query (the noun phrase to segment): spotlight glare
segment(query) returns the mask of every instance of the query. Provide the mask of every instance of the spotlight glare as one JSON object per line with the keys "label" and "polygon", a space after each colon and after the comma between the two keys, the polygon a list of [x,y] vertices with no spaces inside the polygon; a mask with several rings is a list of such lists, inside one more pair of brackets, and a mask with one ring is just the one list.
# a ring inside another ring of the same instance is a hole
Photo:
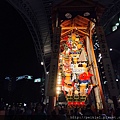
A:
{"label": "spotlight glare", "polygon": [[56,90],[59,91],[62,89],[59,87],[57,87]]}
{"label": "spotlight glare", "polygon": [[111,51],[112,51],[112,48],[108,49]]}
{"label": "spotlight glare", "polygon": [[60,91],[58,91],[55,93],[60,94]]}
{"label": "spotlight glare", "polygon": [[116,23],[116,26],[119,26],[119,23]]}
{"label": "spotlight glare", "polygon": [[42,65],[45,63],[41,62],[41,66]]}

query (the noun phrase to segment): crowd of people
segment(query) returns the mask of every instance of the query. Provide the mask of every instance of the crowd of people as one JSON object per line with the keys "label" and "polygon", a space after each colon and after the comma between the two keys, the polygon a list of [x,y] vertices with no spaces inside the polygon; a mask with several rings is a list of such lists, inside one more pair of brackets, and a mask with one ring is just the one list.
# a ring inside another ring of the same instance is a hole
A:
{"label": "crowd of people", "polygon": [[[7,106],[2,103],[0,105],[0,111],[5,111],[0,113],[4,114],[4,120],[66,120],[83,119],[115,119],[120,116],[120,108],[116,109],[116,111],[115,111],[112,109],[108,110],[106,114],[101,110],[97,111],[92,110],[91,105],[89,105],[89,104],[83,107],[75,106],[60,105],[56,105],[52,111],[49,110],[49,106],[48,104],[38,103],[31,103],[24,105],[18,105],[12,104],[11,106],[7,105]],[[0,120],[2,120],[1,117]]]}

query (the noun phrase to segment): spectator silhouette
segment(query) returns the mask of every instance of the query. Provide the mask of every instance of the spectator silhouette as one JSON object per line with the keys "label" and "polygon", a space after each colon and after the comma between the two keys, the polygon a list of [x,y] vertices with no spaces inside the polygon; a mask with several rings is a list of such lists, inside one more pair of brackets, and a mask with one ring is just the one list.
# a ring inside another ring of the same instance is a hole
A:
{"label": "spectator silhouette", "polygon": [[118,107],[115,112],[115,116],[117,117],[120,116],[120,107]]}
{"label": "spectator silhouette", "polygon": [[37,103],[36,106],[34,117],[34,120],[46,120],[47,118],[46,112],[45,114],[44,111],[45,106],[43,104],[39,103]]}
{"label": "spectator silhouette", "polygon": [[94,114],[94,113],[91,109],[91,107],[89,103],[86,107],[84,114],[86,116],[93,116]]}

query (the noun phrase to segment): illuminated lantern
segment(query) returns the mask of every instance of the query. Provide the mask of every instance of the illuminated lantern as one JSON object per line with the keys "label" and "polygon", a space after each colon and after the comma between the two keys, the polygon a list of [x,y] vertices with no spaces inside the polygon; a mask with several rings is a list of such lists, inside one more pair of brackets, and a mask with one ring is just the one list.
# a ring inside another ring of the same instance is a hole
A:
{"label": "illuminated lantern", "polygon": [[71,105],[74,105],[74,102],[71,102]]}
{"label": "illuminated lantern", "polygon": [[71,38],[72,36],[72,40],[75,40],[76,38],[76,34],[74,33],[73,32]]}
{"label": "illuminated lantern", "polygon": [[77,105],[80,105],[80,102],[77,102]]}
{"label": "illuminated lantern", "polygon": [[85,102],[81,102],[81,105],[85,105]]}
{"label": "illuminated lantern", "polygon": [[68,105],[71,105],[71,102],[68,102]]}
{"label": "illuminated lantern", "polygon": [[76,105],[77,102],[73,102],[73,105]]}

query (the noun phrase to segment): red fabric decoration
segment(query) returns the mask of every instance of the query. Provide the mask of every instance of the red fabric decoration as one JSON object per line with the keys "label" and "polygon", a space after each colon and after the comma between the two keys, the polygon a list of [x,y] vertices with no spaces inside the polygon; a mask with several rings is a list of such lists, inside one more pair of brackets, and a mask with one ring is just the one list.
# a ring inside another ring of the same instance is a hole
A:
{"label": "red fabric decoration", "polygon": [[88,74],[90,77],[94,75],[93,74],[92,75],[89,71]]}
{"label": "red fabric decoration", "polygon": [[79,79],[82,80],[90,80],[90,77],[94,75],[89,72],[88,73],[84,72],[83,73],[79,75]]}
{"label": "red fabric decoration", "polygon": [[67,40],[68,40],[68,36],[67,36],[62,39]]}

